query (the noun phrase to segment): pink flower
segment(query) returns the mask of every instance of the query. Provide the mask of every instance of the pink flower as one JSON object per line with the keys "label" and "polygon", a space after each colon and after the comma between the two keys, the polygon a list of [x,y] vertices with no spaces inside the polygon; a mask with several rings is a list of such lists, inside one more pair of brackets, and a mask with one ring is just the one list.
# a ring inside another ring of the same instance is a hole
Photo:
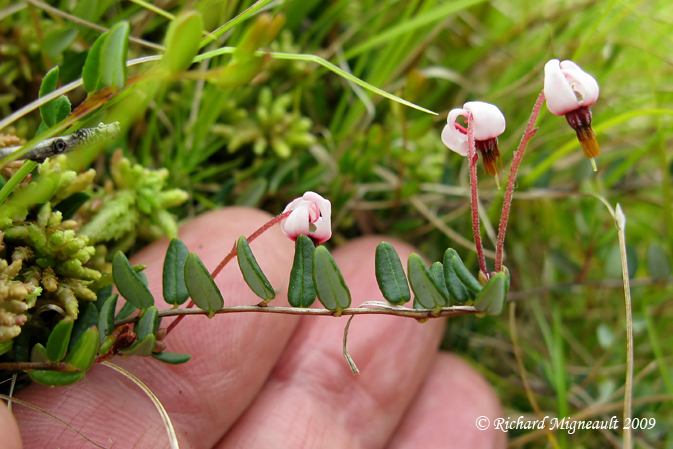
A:
{"label": "pink flower", "polygon": [[449,149],[463,156],[467,156],[468,150],[467,130],[455,121],[460,116],[467,117],[468,112],[474,116],[474,133],[476,150],[481,153],[487,174],[493,175],[497,174],[497,160],[502,164],[497,144],[497,137],[503,133],[506,126],[505,117],[495,105],[483,102],[476,101],[465,103],[462,109],[458,108],[450,111],[447,119],[447,123],[442,132],[442,140]]}
{"label": "pink flower", "polygon": [[287,236],[294,240],[300,235],[305,235],[310,237],[320,243],[327,241],[331,236],[331,202],[314,192],[308,191],[301,197],[294,200],[286,206],[283,212],[293,211],[287,218],[282,220],[280,224],[282,232]]}
{"label": "pink flower", "polygon": [[600,150],[594,133],[591,127],[592,115],[589,107],[597,101],[599,94],[599,87],[597,81],[572,61],[566,60],[561,62],[557,59],[552,59],[545,66],[544,93],[549,111],[558,116],[565,115],[567,121],[576,132],[579,141],[586,157],[592,159],[600,155]]}

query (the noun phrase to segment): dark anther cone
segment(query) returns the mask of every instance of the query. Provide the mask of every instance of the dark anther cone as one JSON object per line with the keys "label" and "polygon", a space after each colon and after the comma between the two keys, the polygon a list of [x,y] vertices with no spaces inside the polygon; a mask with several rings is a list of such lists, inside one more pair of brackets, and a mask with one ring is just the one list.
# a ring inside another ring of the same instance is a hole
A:
{"label": "dark anther cone", "polygon": [[496,137],[481,141],[476,139],[475,144],[476,149],[482,156],[482,157],[485,170],[488,175],[496,175],[499,171],[497,164],[499,161],[501,168],[503,166],[498,147],[498,141]]}
{"label": "dark anther cone", "polygon": [[594,133],[591,127],[592,116],[591,111],[588,107],[582,107],[565,115],[567,121],[575,131],[586,158],[595,158],[600,156],[600,150]]}

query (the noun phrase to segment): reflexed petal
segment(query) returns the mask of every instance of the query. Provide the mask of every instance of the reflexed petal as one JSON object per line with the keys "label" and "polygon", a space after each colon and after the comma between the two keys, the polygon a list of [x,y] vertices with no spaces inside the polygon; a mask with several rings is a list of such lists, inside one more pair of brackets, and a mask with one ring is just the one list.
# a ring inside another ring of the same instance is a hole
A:
{"label": "reflexed petal", "polygon": [[443,129],[441,137],[444,144],[453,151],[463,156],[467,156],[468,151],[467,136],[455,127],[456,119],[460,116],[466,116],[466,110],[458,108],[450,111],[447,120],[447,124]]}
{"label": "reflexed petal", "polygon": [[473,114],[474,118],[474,134],[475,140],[483,141],[494,138],[500,135],[504,132],[506,125],[505,118],[501,111],[495,105],[478,101],[473,102],[464,103],[464,108]]}
{"label": "reflexed petal", "polygon": [[[300,235],[310,235],[309,230],[309,209],[310,203],[307,202],[300,199],[302,204],[294,209],[292,213],[285,219],[281,223],[281,231],[287,236],[294,240]],[[298,200],[294,200],[291,204],[295,203]]]}
{"label": "reflexed petal", "polygon": [[569,83],[561,68],[559,59],[552,59],[545,66],[544,91],[547,107],[549,111],[556,115],[561,116],[579,108],[580,104],[575,93]]}
{"label": "reflexed petal", "polygon": [[591,106],[596,102],[599,96],[599,87],[595,78],[581,69],[577,64],[569,60],[565,60],[560,63],[561,70],[573,89],[579,93],[580,97],[578,100],[579,106]]}

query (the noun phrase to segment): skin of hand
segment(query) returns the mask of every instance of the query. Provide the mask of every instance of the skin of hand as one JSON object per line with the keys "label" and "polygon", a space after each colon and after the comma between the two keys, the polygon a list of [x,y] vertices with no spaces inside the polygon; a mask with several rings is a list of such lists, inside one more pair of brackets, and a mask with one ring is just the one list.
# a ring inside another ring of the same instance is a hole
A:
{"label": "skin of hand", "polygon": [[[359,316],[352,321],[347,347],[362,373],[353,376],[342,354],[343,331],[348,317],[305,317],[257,313],[240,313],[223,315],[186,317],[165,340],[168,351],[193,354],[190,362],[173,367],[151,358],[116,358],[112,361],[136,375],[158,396],[172,419],[181,448],[410,448],[505,448],[506,440],[502,430],[477,430],[476,419],[484,415],[492,422],[503,414],[497,397],[485,380],[461,358],[436,350],[447,321],[435,318],[421,325],[413,319],[390,316]],[[135,384],[109,368],[95,365],[83,381],[70,387],[50,388],[34,384],[15,395],[54,414],[99,444],[114,448],[168,448],[167,433],[153,404]],[[180,228],[180,237],[191,251],[198,253],[208,269],[214,269],[240,235],[249,235],[272,217],[253,209],[229,208],[202,215]],[[14,403],[14,418],[0,403],[0,433],[4,449],[61,447],[90,448],[90,443],[48,416]],[[383,300],[374,275],[374,251],[382,237],[360,238],[332,251],[354,299],[352,307],[369,300]],[[270,305],[287,306],[286,293],[293,256],[293,243],[275,226],[250,245],[271,284],[281,291]],[[257,304],[259,300],[245,284],[234,260],[215,278],[227,305]],[[161,275],[167,240],[154,243],[133,258],[132,264],[147,264],[146,274],[158,308],[170,308],[161,299]],[[410,245],[389,238],[403,261],[415,250]]]}

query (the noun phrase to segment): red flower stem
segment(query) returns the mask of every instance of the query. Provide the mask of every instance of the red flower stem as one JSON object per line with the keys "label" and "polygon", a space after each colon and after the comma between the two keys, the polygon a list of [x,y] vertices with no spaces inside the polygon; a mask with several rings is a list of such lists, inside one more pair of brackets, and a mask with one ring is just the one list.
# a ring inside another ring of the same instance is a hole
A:
{"label": "red flower stem", "polygon": [[475,244],[479,262],[480,270],[486,275],[488,275],[483,246],[480,233],[479,204],[477,181],[477,163],[478,157],[476,153],[476,149],[474,134],[474,115],[467,111],[468,119],[468,127],[467,131],[468,143],[468,155],[470,170],[471,201],[472,223]]}
{"label": "red flower stem", "polygon": [[536,101],[527,126],[517,150],[514,155],[505,193],[498,233],[496,248],[495,272],[500,272],[502,268],[503,249],[510,210],[514,186],[518,169],[524,154],[527,145],[530,140],[537,133],[537,128],[534,128],[536,122],[541,108],[545,98],[544,92],[541,92]]}
{"label": "red flower stem", "polygon": [[[247,238],[249,244],[250,243],[274,225],[286,218],[292,213],[292,209],[275,217],[261,227]],[[235,243],[232,249],[211,274],[211,278],[215,278],[222,270],[237,254],[237,248]],[[184,317],[186,315],[179,315],[168,327],[166,331],[166,336],[170,333]],[[187,303],[186,309],[190,309],[195,305],[191,298],[188,304]]]}

